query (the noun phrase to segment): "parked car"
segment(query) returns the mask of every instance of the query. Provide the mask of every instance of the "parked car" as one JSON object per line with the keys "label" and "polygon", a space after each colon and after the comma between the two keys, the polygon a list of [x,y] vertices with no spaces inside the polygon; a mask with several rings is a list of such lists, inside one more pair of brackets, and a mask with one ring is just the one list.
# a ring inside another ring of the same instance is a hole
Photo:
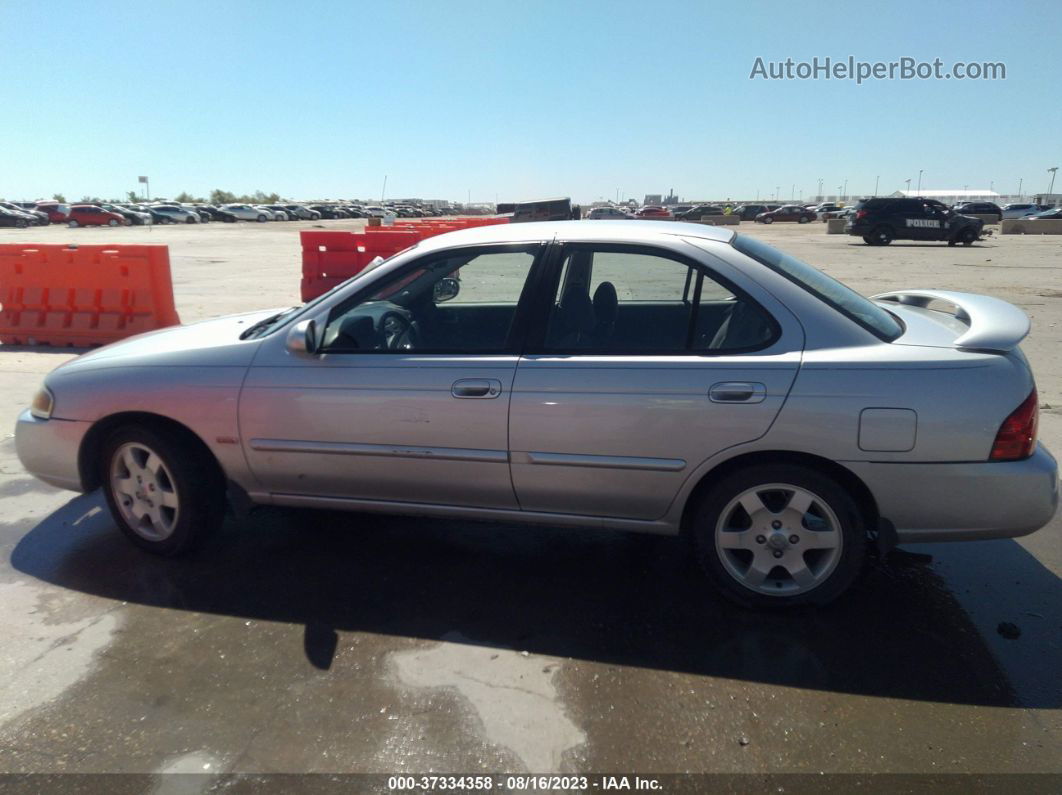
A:
{"label": "parked car", "polygon": [[927,241],[947,241],[952,247],[958,243],[969,246],[981,236],[984,224],[982,220],[950,209],[939,201],[922,198],[874,198],[856,203],[854,214],[849,216],[845,228],[847,234],[862,237],[868,245],[887,245],[896,239]]}
{"label": "parked car", "polygon": [[294,218],[288,212],[286,208],[280,205],[265,205],[265,208],[273,212],[274,217],[273,220],[284,221],[292,220]]}
{"label": "parked car", "polygon": [[738,205],[733,209],[732,214],[737,215],[741,221],[754,221],[757,215],[766,212],[770,209],[767,205],[754,204]]}
{"label": "parked car", "polygon": [[53,201],[44,201],[36,203],[36,209],[46,214],[50,223],[66,223],[69,215],[69,205]]}
{"label": "parked car", "polygon": [[1028,203],[1010,203],[1003,206],[1002,211],[1002,219],[1011,219],[1020,218],[1038,213],[1045,209],[1036,204]]}
{"label": "parked car", "polygon": [[788,222],[807,223],[816,219],[816,212],[808,210],[798,205],[784,205],[773,210],[769,210],[758,214],[754,220],[760,223],[770,224],[776,222]]}
{"label": "parked car", "polygon": [[240,220],[263,222],[270,220],[270,215],[269,211],[243,204],[226,204],[222,209],[231,214]]}
{"label": "parked car", "polygon": [[124,206],[132,210],[146,213],[150,216],[152,224],[162,224],[175,223],[176,221],[168,215],[160,211],[156,206],[144,204],[129,204]]}
{"label": "parked car", "polygon": [[588,214],[587,218],[593,220],[617,219],[628,220],[630,216],[619,209],[614,207],[597,207],[591,209]]}
{"label": "parked car", "polygon": [[723,215],[725,211],[721,207],[710,205],[696,205],[680,212],[673,213],[676,220],[686,220],[690,221],[699,220],[704,216]]}
{"label": "parked car", "polygon": [[316,220],[321,218],[320,213],[303,205],[293,204],[282,205],[293,217],[303,220]]}
{"label": "parked car", "polygon": [[149,213],[139,210],[134,210],[122,205],[112,204],[100,204],[101,208],[121,215],[128,223],[128,225],[150,225],[152,222],[152,217]]}
{"label": "parked car", "polygon": [[180,205],[195,213],[199,216],[200,222],[205,223],[209,223],[213,218],[212,214],[207,211],[204,205],[189,205]]}
{"label": "parked car", "polygon": [[0,227],[5,227],[26,228],[34,224],[27,215],[23,213],[11,210],[6,207],[0,207]]}
{"label": "parked car", "polygon": [[670,218],[671,214],[667,208],[660,206],[648,205],[640,208],[635,214],[637,217]]}
{"label": "parked car", "polygon": [[983,215],[996,216],[996,223],[1002,218],[1003,212],[1001,208],[996,204],[991,202],[965,202],[960,206],[952,206],[954,210],[965,215]]}
{"label": "parked car", "polygon": [[113,227],[131,224],[123,215],[94,205],[79,204],[70,206],[68,216],[67,225],[71,227],[88,226],[109,226]]}
{"label": "parked car", "polygon": [[48,225],[48,216],[44,213],[34,210],[28,210],[16,204],[10,202],[0,201],[0,208],[7,210],[8,212],[25,218],[28,226]]}
{"label": "parked car", "polygon": [[722,593],[738,603],[768,607],[828,603],[858,578],[868,551],[899,543],[1017,537],[1049,523],[1058,506],[1058,464],[1036,438],[1038,403],[1033,373],[1018,346],[1029,330],[1028,316],[1003,300],[969,293],[911,289],[865,298],[808,264],[723,227],[585,221],[488,226],[429,238],[302,307],[233,316],[151,332],[85,354],[53,370],[17,424],[14,443],[24,469],[51,485],[81,492],[101,488],[118,528],[137,546],[162,556],[184,553],[222,523],[227,493],[239,502],[579,526],[688,535],[702,569]]}
{"label": "parked car", "polygon": [[202,222],[199,214],[192,209],[176,205],[164,204],[152,205],[156,217],[160,216],[164,219],[161,223],[184,223],[189,224]]}
{"label": "parked car", "polygon": [[338,219],[342,217],[332,206],[321,204],[310,205],[310,209],[318,213],[319,213],[321,219],[330,220]]}
{"label": "parked car", "polygon": [[374,218],[380,218],[395,217],[395,213],[389,208],[373,205],[375,206],[368,206],[364,208],[367,217]]}
{"label": "parked car", "polygon": [[1027,217],[1026,220],[1057,220],[1062,219],[1062,208],[1053,208],[1039,212]]}

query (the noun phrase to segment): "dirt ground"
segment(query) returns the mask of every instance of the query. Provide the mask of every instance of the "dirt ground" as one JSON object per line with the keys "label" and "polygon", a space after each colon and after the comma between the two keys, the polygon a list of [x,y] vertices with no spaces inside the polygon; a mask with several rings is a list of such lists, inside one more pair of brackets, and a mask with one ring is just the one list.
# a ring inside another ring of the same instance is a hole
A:
{"label": "dirt ground", "polygon": [[[231,524],[197,556],[177,562],[145,558],[117,535],[98,494],[79,496],[49,488],[26,475],[15,456],[11,429],[45,373],[72,355],[70,351],[0,347],[0,755],[0,772],[401,772],[405,771],[834,772],[1062,772],[1062,518],[1026,539],[917,547],[929,556],[877,565],[841,603],[823,611],[776,616],[739,612],[707,592],[674,539],[488,525],[268,510]],[[1058,454],[1062,445],[1062,237],[998,236],[969,248],[899,242],[875,248],[843,235],[826,235],[824,225],[741,225],[739,232],[755,235],[822,269],[864,294],[920,286],[986,293],[1014,303],[1031,315],[1033,328],[1023,347],[1034,368],[1041,400],[1041,439]],[[92,229],[0,229],[0,242],[149,242],[169,244],[177,308],[183,321],[299,302],[300,251],[297,231],[315,222]],[[1018,625],[1021,636],[1010,640],[996,631],[1002,621]],[[316,222],[329,229],[360,228],[361,222]]]}

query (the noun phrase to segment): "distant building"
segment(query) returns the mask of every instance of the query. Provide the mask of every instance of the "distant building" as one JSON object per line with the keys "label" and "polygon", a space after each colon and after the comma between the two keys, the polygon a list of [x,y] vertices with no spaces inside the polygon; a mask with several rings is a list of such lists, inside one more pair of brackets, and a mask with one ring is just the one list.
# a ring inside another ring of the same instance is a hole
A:
{"label": "distant building", "polygon": [[936,190],[924,189],[919,191],[905,190],[897,191],[891,194],[890,198],[924,198],[933,199],[948,205],[954,204],[960,201],[982,201],[999,203],[1004,197],[997,192],[986,189],[978,189],[972,190],[964,189]]}
{"label": "distant building", "polygon": [[644,198],[643,205],[656,205],[658,206],[662,204],[662,194],[647,194]]}

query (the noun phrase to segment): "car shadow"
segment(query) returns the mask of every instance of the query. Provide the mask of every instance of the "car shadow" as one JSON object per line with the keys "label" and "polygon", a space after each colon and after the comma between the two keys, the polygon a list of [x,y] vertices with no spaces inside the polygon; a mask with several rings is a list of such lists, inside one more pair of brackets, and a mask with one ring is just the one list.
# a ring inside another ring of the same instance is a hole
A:
{"label": "car shadow", "polygon": [[[964,704],[1055,708],[1062,706],[1057,687],[1018,697],[977,628],[930,565],[911,555],[905,563],[874,564],[846,596],[828,608],[771,613],[742,610],[718,598],[699,574],[682,539],[608,532],[261,508],[242,521],[231,519],[191,557],[158,559],[134,547],[116,531],[98,492],[74,498],[20,538],[10,557],[15,569],[40,580],[84,593],[137,604],[303,626],[306,658],[318,668],[329,668],[339,632],[356,631],[425,639],[459,636],[472,643],[513,648],[546,655],[853,694]],[[1051,604],[1062,598],[1058,578],[1012,541],[997,542],[1007,547],[1008,571]],[[1062,651],[1046,641],[1024,652],[1054,658],[1048,669],[1062,670]]]}

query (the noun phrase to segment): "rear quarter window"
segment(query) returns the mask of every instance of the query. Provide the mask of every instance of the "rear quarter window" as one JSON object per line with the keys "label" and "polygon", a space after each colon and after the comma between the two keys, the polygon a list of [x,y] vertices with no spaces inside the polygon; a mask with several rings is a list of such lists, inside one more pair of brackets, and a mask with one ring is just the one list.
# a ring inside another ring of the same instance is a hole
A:
{"label": "rear quarter window", "polygon": [[891,342],[903,333],[903,326],[894,316],[850,288],[814,267],[776,249],[757,239],[738,234],[732,241],[734,248],[779,274],[788,279],[884,341]]}

